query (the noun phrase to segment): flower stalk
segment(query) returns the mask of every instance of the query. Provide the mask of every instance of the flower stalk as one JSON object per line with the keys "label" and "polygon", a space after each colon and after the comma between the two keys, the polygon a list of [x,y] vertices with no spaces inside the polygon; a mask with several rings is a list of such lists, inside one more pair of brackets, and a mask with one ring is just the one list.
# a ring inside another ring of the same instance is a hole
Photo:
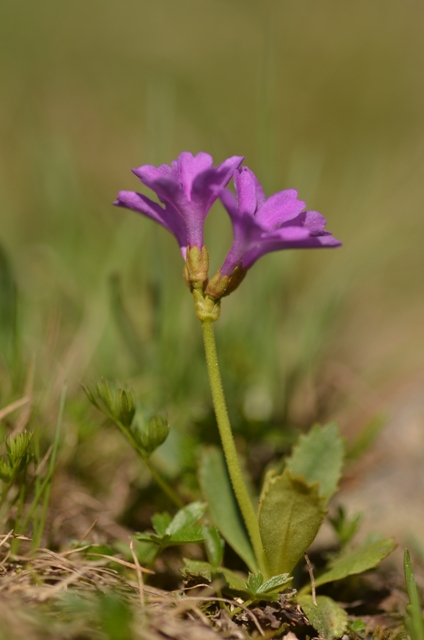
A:
{"label": "flower stalk", "polygon": [[213,325],[213,321],[209,316],[201,320],[208,373],[214,408],[226,462],[234,492],[242,514],[259,567],[264,577],[268,577],[269,572],[265,558],[257,517],[243,478],[229,419],[221,378],[219,367]]}

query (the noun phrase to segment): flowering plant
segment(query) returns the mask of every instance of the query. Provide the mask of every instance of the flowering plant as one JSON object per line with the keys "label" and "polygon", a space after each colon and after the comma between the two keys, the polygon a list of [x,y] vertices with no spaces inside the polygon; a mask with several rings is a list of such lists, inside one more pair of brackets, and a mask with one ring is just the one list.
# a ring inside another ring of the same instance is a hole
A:
{"label": "flowering plant", "polygon": [[[313,541],[326,515],[328,502],[337,490],[343,464],[344,442],[336,425],[314,426],[308,434],[301,437],[291,456],[266,474],[259,500],[256,506],[245,484],[230,424],[220,374],[213,325],[220,315],[221,299],[235,290],[250,269],[261,256],[276,250],[338,247],[341,243],[325,228],[326,220],[318,211],[308,210],[294,189],[283,190],[267,198],[255,174],[243,164],[244,157],[234,156],[214,167],[211,155],[184,152],[170,165],[144,165],[134,170],[135,175],[158,196],[159,203],[137,192],[120,191],[114,204],[137,211],[162,225],[175,236],[184,260],[184,277],[193,295],[196,314],[201,322],[209,380],[222,449],[205,447],[200,461],[199,482],[206,504],[196,502],[186,505],[160,475],[150,461],[151,454],[167,437],[169,429],[163,418],[153,417],[146,422],[137,417],[135,405],[128,390],[116,389],[103,382],[94,389],[85,389],[90,400],[114,421],[146,463],[154,478],[179,509],[173,518],[170,514],[156,514],[152,519],[154,533],[139,534],[138,539],[144,546],[144,560],[153,562],[160,551],[168,546],[194,542],[204,542],[209,562],[186,560],[185,573],[211,579],[219,574],[230,588],[245,594],[249,600],[274,599],[292,578],[293,571]],[[315,587],[373,567],[393,549],[392,540],[378,540],[333,558],[328,569],[304,588],[299,600],[306,609],[316,602]],[[229,214],[233,229],[233,242],[222,265],[212,278],[208,278],[209,254],[204,242],[204,223],[212,204],[219,198]],[[251,573],[246,581],[222,565],[223,539],[237,552]],[[348,523],[342,511],[333,523],[343,545],[349,541],[356,529],[356,522]],[[207,507],[212,525],[199,525]],[[343,631],[346,620],[344,612],[339,613],[339,626]],[[227,187],[232,178],[234,182],[235,195]]]}

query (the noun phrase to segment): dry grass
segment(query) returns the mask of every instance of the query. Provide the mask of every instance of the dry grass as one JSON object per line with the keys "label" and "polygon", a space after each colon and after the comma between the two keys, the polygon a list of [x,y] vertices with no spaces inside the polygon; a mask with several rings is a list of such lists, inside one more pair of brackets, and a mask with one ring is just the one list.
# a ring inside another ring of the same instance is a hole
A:
{"label": "dry grass", "polygon": [[10,640],[49,639],[115,638],[102,611],[102,605],[120,608],[126,622],[118,637],[148,640],[179,639],[190,640],[206,640],[223,637],[234,640],[242,640],[252,637],[269,637],[279,631],[278,638],[293,629],[307,625],[307,620],[299,607],[290,600],[294,592],[281,596],[278,603],[252,609],[243,606],[242,601],[218,596],[214,585],[199,585],[174,591],[165,591],[143,584],[142,574],[154,572],[141,568],[134,554],[134,564],[119,558],[97,554],[85,555],[88,546],[57,553],[47,549],[40,549],[28,555],[10,556],[10,543],[17,537],[24,543],[30,539],[10,533],[1,537],[0,624],[0,637]]}

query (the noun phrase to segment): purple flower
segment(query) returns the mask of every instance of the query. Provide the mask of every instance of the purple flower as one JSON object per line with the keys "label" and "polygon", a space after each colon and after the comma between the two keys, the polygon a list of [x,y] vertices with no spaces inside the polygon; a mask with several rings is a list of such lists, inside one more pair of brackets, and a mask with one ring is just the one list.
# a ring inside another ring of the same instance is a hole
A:
{"label": "purple flower", "polygon": [[317,211],[304,211],[306,204],[298,199],[296,190],[284,190],[266,198],[259,182],[253,172],[248,167],[236,168],[234,179],[237,198],[228,190],[222,190],[220,197],[232,220],[234,238],[232,246],[220,271],[221,276],[231,276],[237,267],[244,271],[249,268],[264,254],[281,249],[332,247],[341,246],[340,242],[324,229],[327,220]]}
{"label": "purple flower", "polygon": [[228,184],[234,172],[241,164],[243,157],[234,156],[213,168],[213,159],[209,154],[202,152],[195,156],[189,152],[182,152],[176,161],[172,161],[171,165],[162,165],[158,167],[151,165],[144,165],[132,171],[142,183],[154,191],[164,206],[158,204],[141,194],[128,191],[120,191],[114,204],[134,210],[149,217],[168,229],[176,238],[185,259],[187,246],[203,248],[203,229],[206,216],[222,189]]}

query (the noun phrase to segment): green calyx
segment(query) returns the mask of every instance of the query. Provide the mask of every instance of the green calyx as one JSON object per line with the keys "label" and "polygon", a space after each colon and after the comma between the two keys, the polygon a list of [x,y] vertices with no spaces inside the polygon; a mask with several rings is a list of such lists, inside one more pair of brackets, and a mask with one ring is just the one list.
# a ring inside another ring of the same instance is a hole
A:
{"label": "green calyx", "polygon": [[204,246],[200,249],[195,246],[191,247],[187,247],[186,260],[183,273],[185,280],[191,291],[196,290],[203,291],[206,282],[208,278],[209,262],[209,255],[206,246]]}
{"label": "green calyx", "polygon": [[208,296],[215,300],[219,300],[223,297],[228,295],[234,291],[240,284],[244,278],[247,270],[242,268],[240,263],[229,276],[221,274],[220,270],[217,271],[208,283],[205,291]]}

